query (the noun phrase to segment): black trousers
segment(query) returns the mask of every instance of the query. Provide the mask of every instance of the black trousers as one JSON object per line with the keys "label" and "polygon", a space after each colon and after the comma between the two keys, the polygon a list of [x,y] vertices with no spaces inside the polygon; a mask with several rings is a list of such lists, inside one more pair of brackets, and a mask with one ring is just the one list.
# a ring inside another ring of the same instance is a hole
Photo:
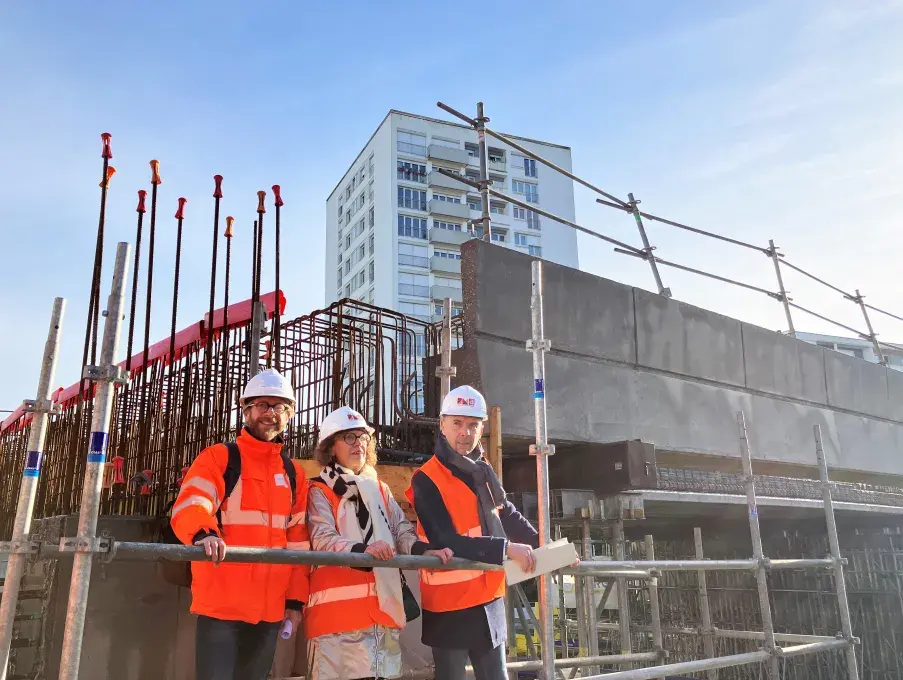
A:
{"label": "black trousers", "polygon": [[465,667],[469,658],[473,668],[476,680],[507,680],[505,644],[483,651],[460,649],[438,648],[432,648],[435,667],[435,680],[465,680]]}
{"label": "black trousers", "polygon": [[273,663],[279,629],[281,622],[249,624],[244,622],[223,620],[199,615],[196,630],[196,680],[266,680]]}

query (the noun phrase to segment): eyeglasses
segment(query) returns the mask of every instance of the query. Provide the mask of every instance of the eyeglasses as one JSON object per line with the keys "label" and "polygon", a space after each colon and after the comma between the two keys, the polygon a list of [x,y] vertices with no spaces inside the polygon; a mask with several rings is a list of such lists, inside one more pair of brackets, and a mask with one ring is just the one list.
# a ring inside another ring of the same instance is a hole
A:
{"label": "eyeglasses", "polygon": [[353,446],[359,439],[364,446],[368,446],[372,440],[371,434],[366,433],[356,434],[352,432],[348,432],[342,435],[342,439],[348,446]]}
{"label": "eyeglasses", "polygon": [[276,415],[283,415],[289,410],[290,405],[283,403],[271,404],[264,402],[255,402],[249,405],[249,407],[254,409],[258,414],[262,415],[271,410]]}

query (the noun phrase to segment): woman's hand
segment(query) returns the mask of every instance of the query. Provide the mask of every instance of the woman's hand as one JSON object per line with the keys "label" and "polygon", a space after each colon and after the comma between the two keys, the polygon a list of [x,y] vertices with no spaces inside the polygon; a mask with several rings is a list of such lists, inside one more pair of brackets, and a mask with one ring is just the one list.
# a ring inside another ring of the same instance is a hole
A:
{"label": "woman's hand", "polygon": [[395,549],[385,541],[376,541],[366,547],[365,552],[370,555],[378,559],[385,560],[392,559],[395,555]]}
{"label": "woman's hand", "polygon": [[449,548],[442,548],[444,549],[432,550],[428,550],[424,551],[423,555],[428,556],[432,556],[440,558],[443,564],[447,564],[454,555],[453,551]]}

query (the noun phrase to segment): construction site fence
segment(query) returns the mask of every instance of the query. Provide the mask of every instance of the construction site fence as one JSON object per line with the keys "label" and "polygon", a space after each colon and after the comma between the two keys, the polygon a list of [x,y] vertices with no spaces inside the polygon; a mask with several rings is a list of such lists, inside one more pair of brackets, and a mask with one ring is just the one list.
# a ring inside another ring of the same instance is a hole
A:
{"label": "construction site fence", "polygon": [[[865,297],[858,288],[851,291],[831,283],[789,261],[771,239],[766,247],[688,225],[640,210],[640,201],[630,192],[625,199],[617,197],[546,158],[516,140],[489,127],[482,102],[477,105],[478,115],[473,118],[439,101],[437,106],[474,129],[481,141],[488,136],[583,186],[601,197],[596,199],[597,204],[625,213],[635,225],[642,245],[637,247],[540,208],[537,199],[524,195],[523,200],[509,192],[496,189],[487,170],[488,164],[481,159],[481,175],[478,181],[441,168],[437,172],[481,194],[483,209],[481,218],[471,221],[485,240],[491,240],[492,212],[489,208],[490,197],[521,208],[527,215],[544,217],[614,246],[614,252],[642,260],[649,265],[656,291],[662,296],[672,297],[672,289],[665,285],[660,267],[675,269],[764,295],[782,305],[789,335],[795,336],[797,331],[793,312],[797,311],[830,324],[871,343],[879,363],[887,365],[887,349],[903,364],[903,346],[879,340],[869,312],[874,312],[892,320],[903,321],[902,316],[865,302]],[[658,249],[652,243],[647,230],[647,222],[677,229],[762,255],[767,259],[769,269],[773,269],[776,287],[771,289],[661,258],[653,253]],[[785,285],[784,277],[788,271],[815,282],[854,305],[862,318],[864,331],[826,316],[795,301]]]}

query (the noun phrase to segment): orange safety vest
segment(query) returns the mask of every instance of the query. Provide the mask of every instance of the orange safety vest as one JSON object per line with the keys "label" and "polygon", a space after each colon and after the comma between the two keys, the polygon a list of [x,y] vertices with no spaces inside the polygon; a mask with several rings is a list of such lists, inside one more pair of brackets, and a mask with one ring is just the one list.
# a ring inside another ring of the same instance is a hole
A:
{"label": "orange safety vest", "polygon": [[[424,609],[433,612],[456,611],[487,603],[505,595],[505,576],[503,571],[455,570],[420,570],[421,603]],[[434,456],[423,465],[415,474],[425,473],[435,484],[443,499],[456,531],[463,536],[478,537],[483,535],[478,510],[478,498],[465,483],[456,477]],[[421,541],[429,541],[419,521],[416,530]],[[416,511],[412,486],[406,491],[406,496]]]}
{"label": "orange safety vest", "polygon": [[[195,535],[201,530],[217,532],[229,546],[247,546],[279,549],[310,550],[306,523],[307,485],[304,473],[298,461],[292,461],[296,469],[296,492],[293,500],[281,456],[282,444],[258,440],[243,431],[236,440],[241,454],[241,477],[226,500],[224,474],[228,461],[228,450],[223,444],[216,444],[202,451],[191,466],[183,482],[173,510],[171,524],[178,538],[185,544],[191,544]],[[192,562],[192,613],[219,619],[252,623],[281,621],[284,617],[286,599],[307,601],[309,567],[300,565],[225,563],[216,565],[209,561]],[[217,509],[222,523],[217,523]]]}
{"label": "orange safety vest", "polygon": [[[380,609],[376,590],[375,577],[372,571],[363,571],[345,566],[314,566],[310,578],[310,593],[305,610],[305,630],[307,639],[338,633],[344,633],[369,628],[376,624],[392,628],[400,628],[392,617]],[[322,482],[312,480],[311,487],[321,488],[332,503],[333,517],[337,518],[339,505],[342,499]],[[388,493],[386,484],[379,482],[384,502],[388,508]]]}

